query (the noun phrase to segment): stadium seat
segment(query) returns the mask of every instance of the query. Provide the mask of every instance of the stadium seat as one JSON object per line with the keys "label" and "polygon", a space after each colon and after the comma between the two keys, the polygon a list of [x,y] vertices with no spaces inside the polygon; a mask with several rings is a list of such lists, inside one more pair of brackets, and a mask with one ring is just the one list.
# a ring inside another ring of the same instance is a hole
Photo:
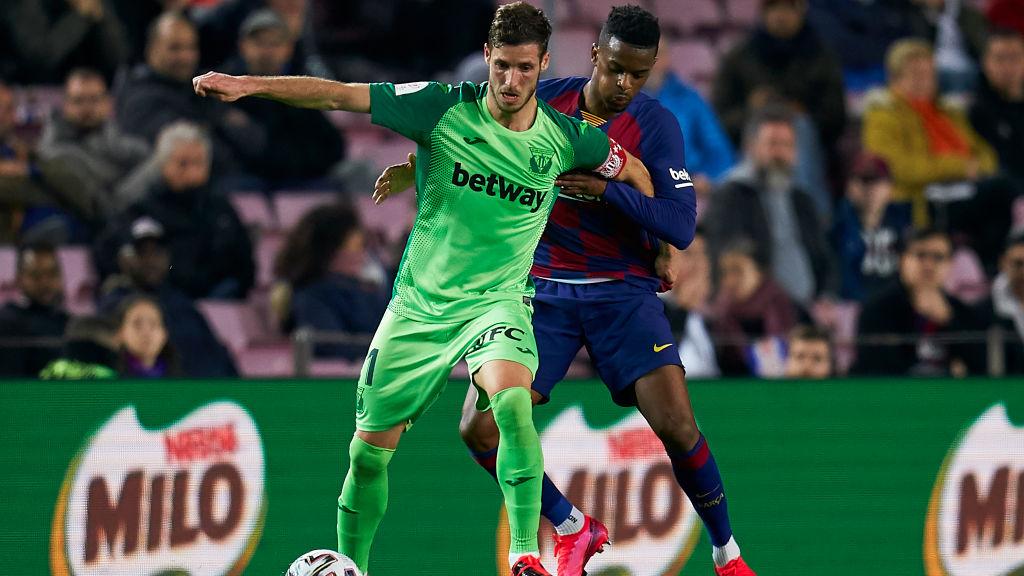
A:
{"label": "stadium seat", "polygon": [[243,376],[249,378],[271,378],[290,377],[295,375],[294,364],[294,355],[290,341],[277,344],[259,345],[240,351],[235,357],[239,372]]}
{"label": "stadium seat", "polygon": [[256,265],[257,269],[256,278],[256,288],[269,288],[272,284],[274,280],[273,266],[275,258],[283,245],[285,240],[284,236],[277,234],[264,234],[260,236],[256,246]]}
{"label": "stadium seat", "polygon": [[315,360],[311,363],[309,376],[316,377],[356,378],[360,375],[362,364],[362,360],[351,361],[339,359],[322,359],[320,360]]}
{"label": "stadium seat", "polygon": [[337,198],[335,192],[325,191],[318,192],[312,191],[303,192],[277,192],[273,197],[273,205],[280,228],[284,231],[290,230],[310,210],[317,207],[335,202]]}
{"label": "stadium seat", "polygon": [[15,298],[17,294],[17,288],[15,287],[16,269],[16,249],[11,246],[0,246],[0,305],[1,305]]}
{"label": "stadium seat", "polygon": [[716,69],[717,57],[714,51],[706,42],[694,41],[673,42],[669,47],[671,63],[675,72],[688,81],[698,85],[706,85],[711,79]]}
{"label": "stadium seat", "polygon": [[712,30],[716,29],[722,25],[723,17],[721,9],[717,0],[689,0],[684,4],[674,0],[653,0],[653,11],[664,28],[668,28],[680,33],[692,33],[697,31]]}
{"label": "stadium seat", "polygon": [[[584,23],[599,27],[605,22],[613,6],[619,6],[627,3],[620,0],[581,0],[575,3],[578,9],[578,18]],[[632,2],[635,4],[646,4],[643,2]],[[563,2],[556,2],[556,4],[563,4]]]}
{"label": "stadium seat", "polygon": [[752,28],[758,20],[761,0],[725,0],[725,21],[733,27],[740,28]]}
{"label": "stadium seat", "polygon": [[989,284],[977,254],[970,247],[957,247],[953,254],[949,272],[944,286],[947,292],[970,305],[976,304],[989,295]]}
{"label": "stadium seat", "polygon": [[81,247],[62,247],[58,252],[64,278],[64,287],[65,305],[68,311],[74,315],[90,314],[95,312],[95,293],[97,286],[97,279],[91,256],[87,248]]}
{"label": "stadium seat", "polygon": [[255,228],[259,230],[272,230],[277,229],[277,223],[266,195],[261,192],[235,192],[230,195],[230,201],[243,224],[251,228]]}
{"label": "stadium seat", "polygon": [[293,374],[294,371],[290,341],[271,333],[256,306],[252,303],[216,300],[199,300],[196,305],[206,319],[217,338],[228,348],[235,360],[240,372],[245,376],[285,376]]}
{"label": "stadium seat", "polygon": [[414,199],[411,191],[402,195],[389,198],[379,206],[375,204],[371,196],[359,196],[356,201],[356,206],[364,227],[369,230],[375,230],[381,232],[389,243],[401,240],[412,224],[415,216]]}
{"label": "stadium seat", "polygon": [[573,28],[562,30],[552,37],[552,72],[546,77],[567,76],[590,76],[593,65],[590,57],[591,47],[598,37],[598,32],[596,28],[589,27],[585,28]]}
{"label": "stadium seat", "polygon": [[853,301],[842,301],[835,304],[832,331],[832,335],[835,346],[836,371],[838,375],[845,375],[854,362],[856,355],[857,324],[860,308],[860,303]]}

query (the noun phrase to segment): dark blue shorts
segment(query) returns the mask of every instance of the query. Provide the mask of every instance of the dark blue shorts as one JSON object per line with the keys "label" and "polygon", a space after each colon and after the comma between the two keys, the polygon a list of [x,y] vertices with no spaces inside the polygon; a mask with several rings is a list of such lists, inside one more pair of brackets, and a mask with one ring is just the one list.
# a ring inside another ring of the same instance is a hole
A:
{"label": "dark blue shorts", "polygon": [[534,303],[533,323],[539,356],[539,367],[532,387],[547,401],[554,386],[564,378],[571,363],[581,348],[586,347],[600,377],[608,388],[614,401],[621,406],[636,406],[634,385],[637,379],[664,365],[681,365],[678,348],[665,313],[664,305],[655,293],[619,280],[592,284],[571,284],[535,279],[537,291]]}

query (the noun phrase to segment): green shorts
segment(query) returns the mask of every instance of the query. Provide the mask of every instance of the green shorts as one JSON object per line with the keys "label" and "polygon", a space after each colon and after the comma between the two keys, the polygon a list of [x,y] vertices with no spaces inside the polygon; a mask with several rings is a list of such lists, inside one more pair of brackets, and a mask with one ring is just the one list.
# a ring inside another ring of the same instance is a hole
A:
{"label": "green shorts", "polygon": [[408,428],[423,414],[444,390],[452,369],[462,358],[467,361],[470,374],[474,374],[484,363],[494,360],[508,360],[524,365],[535,375],[538,364],[536,345],[532,325],[532,309],[528,304],[512,301],[499,301],[475,319],[456,323],[429,323],[409,319],[387,310],[375,334],[361,372],[357,388],[356,415],[356,429],[370,432],[387,430],[403,422]]}

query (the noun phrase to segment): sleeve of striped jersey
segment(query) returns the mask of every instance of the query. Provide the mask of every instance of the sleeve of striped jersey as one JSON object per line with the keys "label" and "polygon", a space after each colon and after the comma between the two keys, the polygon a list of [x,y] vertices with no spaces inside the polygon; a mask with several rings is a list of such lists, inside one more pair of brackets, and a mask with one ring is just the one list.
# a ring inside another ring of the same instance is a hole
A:
{"label": "sleeve of striped jersey", "polygon": [[609,181],[604,196],[606,201],[630,217],[650,233],[680,249],[685,249],[693,239],[696,226],[696,200],[693,186],[685,166],[683,137],[677,121],[666,109],[659,108],[653,120],[642,124],[643,133],[640,144],[643,161],[650,174],[655,190],[655,196],[651,198],[622,182]]}
{"label": "sleeve of striped jersey", "polygon": [[392,130],[411,139],[419,144],[426,146],[431,132],[441,117],[459,98],[458,90],[451,85],[434,82],[415,82],[406,84],[376,83],[370,84],[371,117],[373,123]]}

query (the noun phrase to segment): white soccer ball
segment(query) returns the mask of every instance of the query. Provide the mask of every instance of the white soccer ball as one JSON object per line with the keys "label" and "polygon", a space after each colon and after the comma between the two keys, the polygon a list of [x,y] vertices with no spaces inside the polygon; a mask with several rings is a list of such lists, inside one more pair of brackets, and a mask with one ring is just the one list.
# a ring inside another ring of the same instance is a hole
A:
{"label": "white soccer ball", "polygon": [[353,561],[346,556],[331,550],[319,549],[304,553],[289,566],[285,576],[363,576]]}

